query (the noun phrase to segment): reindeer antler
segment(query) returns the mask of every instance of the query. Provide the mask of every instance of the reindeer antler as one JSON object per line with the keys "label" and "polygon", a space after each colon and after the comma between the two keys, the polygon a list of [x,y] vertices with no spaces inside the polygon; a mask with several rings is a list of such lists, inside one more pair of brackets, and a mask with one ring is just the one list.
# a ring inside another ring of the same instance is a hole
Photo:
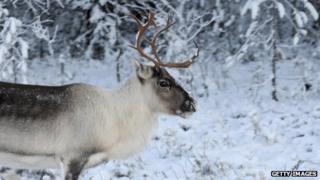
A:
{"label": "reindeer antler", "polygon": [[[183,62],[179,63],[163,63],[160,58],[158,54],[157,46],[156,42],[161,33],[165,31],[171,27],[175,22],[174,22],[168,18],[167,22],[165,27],[157,31],[154,35],[151,41],[149,40],[144,36],[146,31],[147,31],[150,26],[154,26],[157,27],[156,23],[155,22],[155,15],[152,11],[148,14],[148,18],[146,23],[142,23],[136,16],[132,15],[133,19],[134,18],[138,25],[138,33],[137,31],[135,46],[131,46],[139,52],[141,56],[152,62],[157,66],[166,67],[183,68],[187,68],[192,64],[194,63],[199,54],[199,49],[196,43],[194,42],[197,49],[197,53],[194,56],[187,60]],[[148,44],[150,44],[152,51],[153,56],[150,55],[146,53],[142,47],[141,47],[143,40],[147,41]]]}

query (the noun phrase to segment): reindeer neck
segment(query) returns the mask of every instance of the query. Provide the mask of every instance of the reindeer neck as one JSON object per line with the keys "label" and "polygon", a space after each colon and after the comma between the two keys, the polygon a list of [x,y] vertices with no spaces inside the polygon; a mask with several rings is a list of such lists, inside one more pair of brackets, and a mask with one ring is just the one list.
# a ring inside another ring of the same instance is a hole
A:
{"label": "reindeer neck", "polygon": [[121,87],[113,91],[113,96],[116,97],[117,103],[121,103],[121,108],[123,108],[122,110],[126,109],[127,113],[131,114],[132,113],[143,113],[154,116],[155,112],[153,110],[152,105],[151,107],[149,103],[148,105],[148,97],[145,95],[147,94],[143,88],[139,81],[137,77],[132,77],[126,81]]}

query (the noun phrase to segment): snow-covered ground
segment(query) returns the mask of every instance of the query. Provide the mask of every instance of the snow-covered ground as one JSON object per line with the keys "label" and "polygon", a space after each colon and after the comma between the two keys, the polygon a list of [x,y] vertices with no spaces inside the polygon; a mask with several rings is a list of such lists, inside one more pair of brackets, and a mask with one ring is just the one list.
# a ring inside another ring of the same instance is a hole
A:
{"label": "snow-covered ground", "polygon": [[[287,64],[282,65],[287,71],[279,71],[280,97],[281,102],[275,102],[270,99],[270,89],[268,73],[269,69],[260,67],[258,63],[252,63],[248,65],[237,65],[230,69],[228,78],[224,80],[223,86],[217,86],[217,81],[213,79],[209,88],[211,95],[207,98],[198,98],[198,111],[192,116],[187,119],[170,116],[163,116],[159,118],[159,128],[147,149],[139,154],[127,160],[119,161],[111,161],[84,172],[81,178],[93,180],[118,179],[148,179],[152,180],[173,179],[184,180],[205,179],[271,179],[271,170],[320,170],[320,113],[319,92],[315,90],[308,92],[303,95],[295,95],[298,80],[286,79],[286,77],[298,74],[298,69]],[[66,64],[67,75],[61,75],[59,67],[57,62],[46,62],[34,61],[29,70],[28,76],[31,83],[44,84],[57,84],[73,82],[86,82],[109,88],[117,86],[115,75],[112,70],[115,67],[110,67],[106,64],[94,61],[90,63],[84,62]],[[258,79],[260,83],[262,79],[266,79],[266,83],[258,84],[253,83]],[[23,173],[24,179],[32,179],[29,174]]]}

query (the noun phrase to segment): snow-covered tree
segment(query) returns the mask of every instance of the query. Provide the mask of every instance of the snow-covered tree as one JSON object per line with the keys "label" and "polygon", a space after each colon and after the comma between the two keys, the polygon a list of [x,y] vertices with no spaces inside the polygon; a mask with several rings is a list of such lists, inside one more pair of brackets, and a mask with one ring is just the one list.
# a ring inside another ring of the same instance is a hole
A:
{"label": "snow-covered tree", "polygon": [[0,10],[2,26],[0,34],[0,57],[1,79],[3,80],[27,83],[27,80],[25,74],[27,70],[27,65],[28,51],[29,47],[28,44],[21,35],[24,31],[23,24],[21,21],[13,17],[9,17],[8,10],[4,8],[2,4],[0,4]]}
{"label": "snow-covered tree", "polygon": [[[310,1],[306,0],[296,3],[293,1],[286,0],[282,1],[268,0],[258,0],[260,1],[249,0],[242,6],[241,14],[244,15],[250,12],[250,20],[251,22],[248,27],[244,38],[247,41],[244,45],[246,50],[257,47],[262,44],[270,58],[271,65],[272,73],[271,71],[272,99],[278,102],[277,81],[277,62],[283,58],[284,54],[282,49],[278,45],[282,43],[288,43],[294,46],[297,45],[301,38],[302,38],[308,34],[308,26],[312,25],[312,22],[319,19],[319,14]],[[284,31],[288,32],[292,35],[282,35]]]}
{"label": "snow-covered tree", "polygon": [[[281,45],[289,45],[294,48],[302,44],[316,44],[313,46],[320,46],[316,39],[320,37],[319,32],[318,14],[320,6],[315,1],[307,0],[250,0],[246,1],[230,0],[223,1],[219,0],[207,1],[186,0],[178,1],[161,0],[156,2],[149,0],[125,0],[117,1],[99,0],[95,1],[57,0],[52,1],[42,0],[33,1],[27,0],[21,0],[11,1],[7,0],[2,2],[10,17],[15,18],[21,22],[25,33],[20,32],[19,37],[23,39],[28,46],[28,55],[29,59],[40,58],[46,59],[46,56],[58,57],[62,54],[67,57],[76,59],[99,60],[116,68],[116,76],[119,82],[131,72],[131,66],[130,59],[139,58],[138,54],[129,45],[133,43],[137,28],[129,14],[133,14],[142,19],[149,10],[158,13],[158,23],[163,25],[168,16],[177,22],[164,36],[160,36],[159,53],[164,60],[179,61],[193,54],[194,46],[193,41],[197,42],[201,50],[197,63],[193,65],[190,71],[179,71],[179,75],[186,80],[190,87],[201,96],[208,94],[208,88],[216,88],[220,89],[228,85],[229,80],[234,85],[228,74],[228,70],[238,63],[243,63],[263,60],[267,57],[281,57],[273,56],[274,52],[284,55],[288,49]],[[206,81],[208,77],[215,80],[215,85]],[[261,62],[261,66],[270,65],[271,61]],[[202,81],[192,81],[198,78]]]}

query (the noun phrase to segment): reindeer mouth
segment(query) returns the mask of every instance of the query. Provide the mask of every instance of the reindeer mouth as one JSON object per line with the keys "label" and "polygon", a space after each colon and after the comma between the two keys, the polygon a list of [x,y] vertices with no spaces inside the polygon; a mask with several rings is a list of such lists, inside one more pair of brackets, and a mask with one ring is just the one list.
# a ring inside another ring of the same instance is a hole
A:
{"label": "reindeer mouth", "polygon": [[176,110],[174,110],[172,111],[174,115],[180,116],[180,117],[184,118],[184,119],[189,117],[195,112],[196,112],[195,104],[193,102],[189,103],[191,102],[185,104],[187,104],[187,108],[186,105],[183,105],[180,109]]}
{"label": "reindeer mouth", "polygon": [[174,114],[185,119],[189,117],[193,114],[193,112],[187,111],[188,112],[184,112],[180,110],[176,110]]}

